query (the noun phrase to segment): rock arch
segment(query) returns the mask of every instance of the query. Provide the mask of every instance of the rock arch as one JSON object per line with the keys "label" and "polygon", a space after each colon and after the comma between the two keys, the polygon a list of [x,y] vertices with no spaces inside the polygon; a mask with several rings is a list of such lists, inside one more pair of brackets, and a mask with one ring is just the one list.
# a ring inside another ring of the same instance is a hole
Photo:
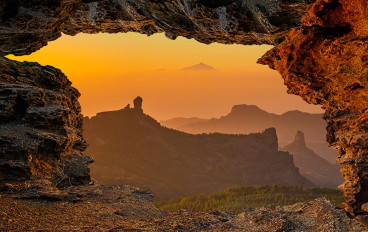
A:
{"label": "rock arch", "polygon": [[[0,184],[0,188],[17,189],[27,186],[51,186],[56,187],[71,184],[85,184],[90,180],[87,165],[91,160],[83,154],[85,143],[81,135],[82,121],[78,100],[79,94],[60,70],[48,66],[44,67],[34,63],[22,63],[11,61],[3,57],[8,54],[20,55],[29,54],[46,45],[48,41],[56,39],[63,33],[73,35],[80,33],[96,33],[100,32],[113,33],[132,31],[149,35],[163,31],[170,40],[180,36],[195,39],[203,43],[271,44],[276,46],[258,61],[279,71],[285,81],[289,93],[299,95],[306,101],[312,104],[321,104],[326,110],[325,118],[328,123],[327,138],[331,145],[338,149],[338,160],[342,165],[342,173],[346,181],[341,187],[345,194],[346,202],[343,206],[351,215],[365,218],[368,199],[367,157],[368,153],[368,41],[368,3],[364,0],[246,0],[223,1],[222,5],[214,1],[180,0],[155,1],[151,0],[43,0],[39,1],[19,0],[0,0],[0,55],[0,128],[0,178],[4,184]],[[27,111],[15,116],[14,111],[17,99],[24,99],[28,105]],[[21,169],[22,175],[18,182],[8,179],[8,173]]]}

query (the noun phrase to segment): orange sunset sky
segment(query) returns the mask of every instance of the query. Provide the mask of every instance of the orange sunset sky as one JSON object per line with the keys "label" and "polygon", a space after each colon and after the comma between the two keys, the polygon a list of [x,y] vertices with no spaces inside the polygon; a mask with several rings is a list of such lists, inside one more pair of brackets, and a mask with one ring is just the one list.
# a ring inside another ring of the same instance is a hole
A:
{"label": "orange sunset sky", "polygon": [[[299,97],[286,94],[286,88],[280,75],[275,71],[256,63],[257,59],[263,55],[272,46],[252,46],[215,44],[207,45],[191,40],[180,38],[174,41],[168,39],[162,34],[157,34],[150,37],[133,33],[125,34],[104,34],[90,35],[82,34],[72,37],[64,35],[32,55],[20,57],[8,56],[12,59],[34,61],[44,65],[51,65],[61,69],[73,83],[74,87],[78,88],[82,95],[80,99],[84,115],[93,116],[98,112],[121,109],[131,102],[138,95],[142,97],[144,111],[158,120],[168,119],[174,117],[188,117],[195,116],[205,118],[217,117],[227,114],[235,104],[254,104],[267,111],[280,114],[290,110],[298,110],[315,113],[323,112],[319,106],[308,105]],[[192,66],[202,62],[214,67],[216,71],[182,71],[184,67]]]}

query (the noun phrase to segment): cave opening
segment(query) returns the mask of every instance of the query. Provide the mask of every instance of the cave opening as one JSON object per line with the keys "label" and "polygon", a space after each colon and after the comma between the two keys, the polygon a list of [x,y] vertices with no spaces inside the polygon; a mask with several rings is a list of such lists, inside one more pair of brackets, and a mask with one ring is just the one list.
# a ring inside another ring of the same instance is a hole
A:
{"label": "cave opening", "polygon": [[282,85],[282,80],[277,72],[256,63],[258,58],[273,47],[268,45],[256,45],[250,46],[213,44],[207,45],[183,38],[179,38],[175,41],[169,40],[161,33],[150,37],[132,33],[126,34],[102,34],[92,35],[80,34],[72,37],[65,35],[38,51],[28,56],[7,56],[11,59],[19,61],[37,62],[43,65],[50,65],[61,69],[74,85],[81,93],[80,100],[83,114],[90,117],[99,112],[119,109],[129,103],[134,97],[142,95],[145,100],[145,110],[160,121],[176,117],[220,117],[227,113],[233,105],[240,104],[256,105],[270,113],[281,114],[293,110],[311,113],[324,113],[320,107],[308,104],[298,97],[286,93],[286,87]]}
{"label": "cave opening", "polygon": [[[275,46],[257,61],[277,70],[282,76],[290,94],[300,95],[307,103],[323,105],[326,111],[324,117],[327,123],[327,137],[330,144],[338,150],[338,161],[341,165],[345,183],[339,187],[344,191],[345,203],[338,206],[363,222],[367,221],[366,185],[367,125],[367,42],[367,9],[365,1],[334,0],[302,1],[297,0],[279,1],[225,1],[222,6],[212,1],[78,1],[4,1],[0,10],[2,31],[1,55],[25,55],[36,51],[64,33],[70,35],[104,32],[113,33],[133,31],[149,35],[162,32],[171,40],[182,37],[191,38],[205,44],[216,42],[227,44],[267,44]],[[68,175],[87,184],[90,179],[89,172],[77,172],[79,165],[85,166],[92,161],[82,154],[87,146],[82,133],[82,121],[90,118],[82,118],[78,91],[72,87],[67,77],[59,70],[50,66],[41,66],[35,63],[20,63],[1,58],[1,85],[0,118],[16,118],[1,124],[1,156],[0,165],[6,168],[23,169],[33,165],[31,172],[35,182],[27,182],[26,187],[47,188],[52,184],[52,177],[58,176],[57,169],[68,163]],[[56,143],[58,159],[48,160],[44,159],[13,163],[7,154],[18,154],[31,157],[34,150],[50,139]],[[128,119],[129,125],[146,126],[152,130],[158,122],[147,115],[142,115],[141,109],[131,109],[129,105],[122,108],[122,114],[130,114],[148,123],[138,123]],[[277,149],[277,145],[266,138],[276,136],[273,129],[251,136],[264,139],[268,148]],[[306,136],[297,131],[294,141],[288,148],[305,147]],[[199,135],[186,136],[200,138],[207,141],[220,138],[221,134],[214,134],[211,138]],[[106,139],[96,137],[96,145],[106,146]],[[140,129],[128,136],[136,137],[146,133]],[[52,127],[53,122],[58,122],[62,128],[56,132]],[[143,96],[143,107],[148,106],[151,98]],[[159,144],[163,141],[153,140],[151,135],[145,142]],[[230,111],[237,114],[243,110],[237,105]],[[169,136],[176,145],[183,141],[174,136]],[[13,188],[12,184],[0,183],[0,188]],[[140,145],[142,151],[151,152],[150,146]],[[90,71],[94,69],[95,63],[87,62]],[[147,88],[155,89],[155,78]],[[204,63],[198,63],[199,67],[212,68]],[[115,122],[107,111],[108,122]],[[41,118],[45,123],[31,124]],[[108,78],[104,78],[99,87],[108,82]],[[139,161],[140,157],[132,156],[130,160]],[[197,92],[204,94],[203,88],[196,88]],[[121,149],[129,151],[131,143]],[[208,97],[210,103],[221,103]],[[194,97],[191,102],[198,100],[193,94],[187,94]],[[132,56],[121,53],[121,58]],[[201,103],[199,109],[209,105]],[[69,52],[65,59],[72,59]],[[185,70],[194,68],[186,65]],[[171,109],[166,103],[163,108]],[[256,89],[251,82],[250,89]],[[106,65],[104,71],[112,67]],[[122,85],[113,85],[117,89]],[[98,100],[92,100],[95,106]]]}
{"label": "cave opening", "polygon": [[[128,143],[143,143],[138,147],[149,147],[155,145],[141,141],[149,138],[141,133],[152,133],[146,128],[141,128],[134,118],[139,107],[147,116],[147,124],[155,125],[149,118],[157,120],[162,126],[192,134],[211,133],[238,134],[261,133],[271,127],[276,127],[276,150],[282,150],[302,153],[312,149],[312,162],[307,165],[317,167],[330,174],[319,179],[310,174],[310,167],[305,168],[302,162],[310,162],[299,158],[294,158],[294,162],[308,180],[320,187],[336,188],[342,181],[335,159],[335,151],[325,141],[325,125],[320,107],[307,104],[297,96],[287,94],[278,73],[256,63],[257,59],[272,46],[251,46],[214,44],[207,45],[191,40],[179,38],[175,41],[168,40],[162,33],[148,38],[143,35],[129,33],[112,35],[105,34],[69,36],[65,35],[29,56],[8,56],[14,60],[37,62],[43,65],[51,65],[61,69],[80,92],[84,127],[84,137],[89,145],[85,153],[95,158],[95,163],[91,165],[92,177],[97,179],[101,184],[130,184],[153,189],[158,198],[165,199],[189,192],[173,192],[170,196],[148,182],[133,181],[134,175],[139,176],[132,168],[135,162],[139,164],[145,159],[141,153],[146,151],[148,157],[160,160],[163,150],[139,150]],[[220,127],[206,128],[191,128],[192,118],[197,124],[211,120],[218,120],[220,124],[223,117],[229,121]],[[235,186],[247,183],[258,185],[248,174],[243,174],[244,182],[228,180],[229,184],[225,184],[220,188]],[[183,149],[171,137],[182,138],[175,134],[168,137],[163,136],[163,140],[167,139],[172,147],[168,150]],[[135,96],[143,96],[144,105],[129,107]],[[20,117],[25,117],[28,107],[18,104],[14,107],[24,111],[18,113]],[[283,183],[279,180],[267,181],[263,180],[258,183],[269,184],[288,183],[287,177]],[[177,125],[173,123],[179,118],[188,120],[187,125]],[[302,181],[295,181],[297,185],[313,186]],[[164,191],[169,192],[178,187],[172,185]],[[199,152],[194,149],[185,151],[189,154]],[[170,133],[159,128],[156,133]],[[128,109],[132,109],[135,113],[130,116]],[[122,114],[113,116],[113,112],[122,112]],[[226,136],[217,143],[225,141]],[[120,162],[127,163],[130,168]],[[266,138],[265,144],[270,143]],[[102,154],[109,154],[110,158]],[[46,147],[45,152],[51,148]],[[261,156],[262,152],[256,151]],[[221,153],[227,153],[220,149]],[[210,191],[220,190],[216,188]]]}

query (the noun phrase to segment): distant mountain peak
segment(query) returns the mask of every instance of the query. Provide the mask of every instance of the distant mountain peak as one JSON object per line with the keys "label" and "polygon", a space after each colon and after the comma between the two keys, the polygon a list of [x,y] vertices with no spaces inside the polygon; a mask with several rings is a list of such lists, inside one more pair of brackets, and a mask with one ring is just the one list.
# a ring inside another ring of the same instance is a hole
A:
{"label": "distant mountain peak", "polygon": [[254,105],[240,104],[242,105],[235,105],[233,106],[230,114],[235,114],[252,113],[258,113],[260,112],[269,114],[267,112],[259,108],[258,106]]}
{"label": "distant mountain peak", "polygon": [[239,105],[235,105],[232,107],[232,111],[234,111],[244,109],[254,109],[261,110],[258,106],[254,105],[240,104]]}
{"label": "distant mountain peak", "polygon": [[216,70],[215,68],[202,62],[200,63],[199,63],[189,67],[185,67],[181,70],[188,71],[212,71]]}

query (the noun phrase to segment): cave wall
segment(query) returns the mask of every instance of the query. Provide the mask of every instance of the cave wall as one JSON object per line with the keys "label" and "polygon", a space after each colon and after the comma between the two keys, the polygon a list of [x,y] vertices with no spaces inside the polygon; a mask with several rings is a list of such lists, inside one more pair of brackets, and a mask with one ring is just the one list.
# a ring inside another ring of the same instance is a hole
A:
{"label": "cave wall", "polygon": [[80,94],[75,88],[71,87],[71,83],[61,71],[49,66],[41,66],[35,63],[21,62],[12,61],[6,58],[0,58],[0,189],[15,191],[35,191],[39,189],[50,191],[55,188],[79,184],[88,184],[90,180],[88,164],[93,161],[90,157],[82,155],[87,146],[82,136],[82,119],[81,110],[78,100]]}
{"label": "cave wall", "polygon": [[342,165],[341,172],[345,179],[345,183],[339,187],[344,191],[346,203],[341,206],[353,216],[367,214],[366,204],[368,200],[368,173],[367,166],[368,144],[368,45],[367,41],[368,35],[368,2],[364,0],[321,0],[308,8],[307,13],[302,20],[302,28],[292,30],[287,36],[285,41],[268,52],[260,59],[258,63],[266,64],[280,72],[288,89],[288,93],[299,95],[310,104],[321,104],[327,110],[324,117],[328,124],[327,131],[327,141],[338,150],[338,162]]}
{"label": "cave wall", "polygon": [[[368,147],[367,136],[368,129],[367,86],[368,44],[366,40],[368,33],[368,3],[364,0],[274,0],[228,0],[224,1],[202,0],[169,0],[165,1],[141,0],[0,0],[0,52],[2,56],[9,54],[22,55],[32,53],[63,34],[73,35],[80,33],[95,33],[102,32],[113,33],[133,31],[149,35],[163,31],[169,39],[174,39],[178,36],[195,39],[203,43],[271,44],[277,46],[261,58],[259,62],[279,71],[285,81],[289,93],[298,95],[311,104],[321,104],[326,110],[325,118],[328,123],[327,139],[330,144],[338,149],[338,160],[342,165],[342,173],[346,181],[342,186],[347,202],[341,206],[353,216],[367,215],[368,181],[366,173]],[[6,164],[2,166],[2,178],[10,178],[7,173],[23,171],[22,178],[27,179],[46,172],[48,178],[38,178],[53,181],[52,170],[56,170],[66,157],[87,160],[74,162],[85,167],[89,161],[83,154],[85,147],[81,136],[80,109],[77,102],[78,94],[60,71],[51,67],[43,67],[33,63],[20,63],[1,58],[0,63],[1,90],[0,116],[9,119],[1,121],[1,126],[8,129],[8,135],[2,136],[0,161]],[[24,146],[24,140],[34,133],[49,133],[57,146],[48,146],[43,143]],[[45,163],[50,164],[51,168],[38,168],[36,173],[30,158],[36,156]],[[87,170],[79,180],[88,180],[89,176]],[[22,137],[8,137],[14,133],[20,133]],[[41,106],[35,115],[32,108]],[[22,111],[24,105],[29,105],[26,112]],[[53,106],[59,109],[52,113]],[[44,93],[36,97],[37,91]],[[51,123],[46,119],[52,115]],[[14,160],[18,165],[9,163]],[[44,151],[39,151],[35,147]]]}

